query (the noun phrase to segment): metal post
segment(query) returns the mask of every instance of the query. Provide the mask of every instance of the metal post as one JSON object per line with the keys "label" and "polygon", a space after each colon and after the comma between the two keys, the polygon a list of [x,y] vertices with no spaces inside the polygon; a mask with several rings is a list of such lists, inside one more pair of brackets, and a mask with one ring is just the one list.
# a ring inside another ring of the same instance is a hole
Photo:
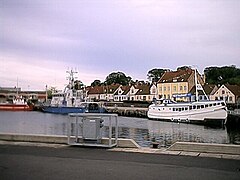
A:
{"label": "metal post", "polygon": [[109,146],[111,146],[112,138],[112,128],[111,115],[109,118]]}
{"label": "metal post", "polygon": [[78,123],[78,116],[76,116],[76,120],[75,127],[76,130],[75,139],[76,144],[78,141],[78,132],[79,128]]}
{"label": "metal post", "polygon": [[67,132],[68,131],[67,133],[68,137],[68,141],[67,141],[69,145],[70,143],[71,129],[71,117],[68,117],[68,122],[67,126],[68,124],[67,130],[68,128]]}
{"label": "metal post", "polygon": [[115,124],[116,122],[115,129],[115,142],[117,146],[118,143],[118,125],[117,116],[115,116]]}

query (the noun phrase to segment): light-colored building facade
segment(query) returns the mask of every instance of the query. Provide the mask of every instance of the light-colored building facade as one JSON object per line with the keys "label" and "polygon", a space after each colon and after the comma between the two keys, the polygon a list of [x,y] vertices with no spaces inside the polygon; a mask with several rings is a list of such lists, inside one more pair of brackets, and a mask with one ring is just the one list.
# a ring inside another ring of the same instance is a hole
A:
{"label": "light-colored building facade", "polygon": [[98,86],[90,87],[86,88],[88,89],[87,95],[88,97],[87,99],[91,101],[99,101],[103,100],[104,101],[113,101],[114,99],[114,94],[118,88],[120,86],[118,85],[101,85],[103,86]]}
{"label": "light-colored building facade", "polygon": [[240,103],[240,86],[238,85],[231,85],[228,84],[220,86],[216,92],[211,96],[211,100],[224,100],[229,104]]}
{"label": "light-colored building facade", "polygon": [[129,100],[129,95],[130,87],[132,86],[124,86],[120,85],[116,91],[114,95],[114,101],[118,101],[120,102]]}
{"label": "light-colored building facade", "polygon": [[[195,77],[194,70],[190,69],[186,69],[188,70],[183,70],[175,71],[165,72],[158,82],[157,85],[158,94],[158,98],[170,99],[178,101],[188,101],[190,97],[188,94],[195,84]],[[199,83],[203,85],[204,83],[198,72],[197,74],[197,78]]]}

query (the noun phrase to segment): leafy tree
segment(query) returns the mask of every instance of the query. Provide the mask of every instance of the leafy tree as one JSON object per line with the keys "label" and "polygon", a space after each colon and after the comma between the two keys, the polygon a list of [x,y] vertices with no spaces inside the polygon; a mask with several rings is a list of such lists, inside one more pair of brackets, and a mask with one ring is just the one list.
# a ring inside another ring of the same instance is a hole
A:
{"label": "leafy tree", "polygon": [[82,81],[78,80],[75,80],[74,83],[74,88],[77,90],[79,90],[83,88],[84,84],[83,85]]}
{"label": "leafy tree", "polygon": [[210,84],[227,84],[225,83],[234,84],[240,84],[240,69],[233,65],[232,66],[214,67],[208,67],[204,69],[204,73],[206,77],[206,82]]}
{"label": "leafy tree", "polygon": [[101,85],[101,81],[99,80],[94,80],[91,84],[92,87],[96,86],[100,86]]}
{"label": "leafy tree", "polygon": [[182,67],[178,67],[177,70],[177,71],[182,70],[192,69],[191,68],[190,66],[180,66]]}
{"label": "leafy tree", "polygon": [[130,83],[132,79],[130,76],[126,76],[123,72],[113,72],[111,73],[107,76],[105,82],[103,83],[109,85],[113,84],[117,84],[126,85]]}
{"label": "leafy tree", "polygon": [[161,69],[155,68],[149,71],[148,72],[147,77],[149,81],[156,82],[159,80],[166,71],[169,71],[169,69]]}

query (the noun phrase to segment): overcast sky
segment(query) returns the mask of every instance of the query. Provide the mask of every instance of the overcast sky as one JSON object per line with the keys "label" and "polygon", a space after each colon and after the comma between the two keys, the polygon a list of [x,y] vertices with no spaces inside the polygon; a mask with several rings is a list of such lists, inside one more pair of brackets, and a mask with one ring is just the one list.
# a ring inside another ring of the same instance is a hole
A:
{"label": "overcast sky", "polygon": [[169,68],[173,70],[182,65],[195,65],[201,73],[208,66],[240,65],[240,0],[147,0],[143,1],[137,0],[94,0],[0,0],[0,86],[12,87],[18,85],[26,90],[44,90],[45,86],[57,86],[60,90],[66,82],[66,69],[73,68],[78,71],[78,77],[85,85],[89,85],[96,79],[103,81],[110,72],[120,71],[136,80],[146,80],[148,71],[154,68]]}

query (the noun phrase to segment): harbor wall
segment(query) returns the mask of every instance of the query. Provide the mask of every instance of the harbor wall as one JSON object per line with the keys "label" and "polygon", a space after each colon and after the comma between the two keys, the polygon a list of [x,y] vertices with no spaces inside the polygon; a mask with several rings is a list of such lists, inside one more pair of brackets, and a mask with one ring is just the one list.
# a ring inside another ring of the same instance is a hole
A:
{"label": "harbor wall", "polygon": [[141,107],[137,107],[131,106],[133,107],[107,107],[107,111],[110,113],[115,113],[119,115],[120,116],[137,117],[143,118],[147,118],[147,114],[148,108]]}

